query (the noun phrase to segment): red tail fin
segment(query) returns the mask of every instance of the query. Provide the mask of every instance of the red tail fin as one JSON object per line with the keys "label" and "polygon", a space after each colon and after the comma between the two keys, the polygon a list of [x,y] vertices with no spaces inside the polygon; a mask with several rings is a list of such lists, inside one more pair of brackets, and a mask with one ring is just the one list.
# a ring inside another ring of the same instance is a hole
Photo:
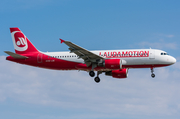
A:
{"label": "red tail fin", "polygon": [[26,54],[34,52],[39,52],[35,47],[28,39],[21,31],[19,28],[10,28],[10,30],[14,46],[15,50],[16,53],[19,54]]}

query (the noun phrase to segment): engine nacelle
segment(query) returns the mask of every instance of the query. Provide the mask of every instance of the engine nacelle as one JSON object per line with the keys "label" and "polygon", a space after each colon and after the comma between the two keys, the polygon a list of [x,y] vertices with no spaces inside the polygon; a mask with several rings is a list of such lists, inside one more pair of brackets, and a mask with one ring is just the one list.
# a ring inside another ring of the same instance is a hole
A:
{"label": "engine nacelle", "polygon": [[103,62],[105,63],[103,64],[105,68],[112,69],[122,69],[122,60],[118,59],[107,59]]}
{"label": "engine nacelle", "polygon": [[122,69],[118,70],[114,70],[107,72],[106,71],[106,75],[111,76],[114,78],[127,78],[128,74],[128,69]]}

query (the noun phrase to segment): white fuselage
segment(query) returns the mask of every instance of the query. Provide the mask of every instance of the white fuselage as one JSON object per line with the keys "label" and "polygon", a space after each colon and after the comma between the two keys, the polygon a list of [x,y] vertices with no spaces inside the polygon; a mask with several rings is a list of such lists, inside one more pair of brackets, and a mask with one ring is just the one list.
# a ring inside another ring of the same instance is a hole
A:
{"label": "white fuselage", "polygon": [[[127,65],[125,66],[132,65],[170,65],[175,63],[176,61],[177,60],[173,57],[169,55],[164,51],[155,49],[133,49],[129,50],[110,50],[94,51],[90,51],[104,58],[109,59],[116,59],[118,58],[122,60],[123,65]],[[84,60],[78,57],[76,54],[68,52],[47,52],[43,54],[45,54],[52,57],[68,61],[80,63],[84,63]]]}

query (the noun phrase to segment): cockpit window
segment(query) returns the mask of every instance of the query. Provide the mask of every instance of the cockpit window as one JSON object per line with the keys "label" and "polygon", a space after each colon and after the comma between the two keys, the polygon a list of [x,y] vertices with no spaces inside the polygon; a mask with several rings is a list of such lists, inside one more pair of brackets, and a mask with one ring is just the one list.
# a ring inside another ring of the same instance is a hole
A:
{"label": "cockpit window", "polygon": [[161,55],[170,55],[167,53],[161,53]]}

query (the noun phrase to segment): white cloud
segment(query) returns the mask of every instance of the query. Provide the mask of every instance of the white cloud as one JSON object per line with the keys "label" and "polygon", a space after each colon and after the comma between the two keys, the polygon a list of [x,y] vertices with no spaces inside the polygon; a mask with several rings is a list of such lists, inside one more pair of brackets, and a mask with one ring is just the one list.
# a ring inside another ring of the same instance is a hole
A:
{"label": "white cloud", "polygon": [[148,38],[146,38],[146,40],[139,43],[138,44],[140,47],[145,48],[150,48],[148,47],[159,49],[171,49],[175,50],[178,49],[178,45],[172,38],[176,37],[175,36],[171,34],[154,34],[154,35]]}
{"label": "white cloud", "polygon": [[176,37],[174,35],[170,34],[159,34],[160,37],[163,38],[161,37],[171,38]]}
{"label": "white cloud", "polygon": [[166,37],[171,38],[176,37],[173,35],[166,35]]}
{"label": "white cloud", "polygon": [[179,93],[180,87],[180,77],[178,73],[180,69],[174,67],[174,70],[170,70],[168,67],[155,69],[156,76],[155,80],[150,77],[150,69],[130,69],[128,78],[124,80],[104,76],[104,74],[100,75],[101,79],[101,83],[97,84],[93,81],[93,78],[89,77],[88,73],[84,72],[72,71],[58,71],[42,69],[18,64],[6,61],[4,56],[0,56],[0,99],[1,103],[5,102],[7,98],[8,98],[29,104],[33,104],[47,106],[65,108],[71,110],[73,109],[87,111],[87,114],[78,114],[74,117],[92,118],[109,118],[122,117],[122,115],[126,115],[128,117],[139,117],[139,115],[146,117],[147,116],[162,116],[160,117],[174,116],[178,117],[180,109],[180,97]]}
{"label": "white cloud", "polygon": [[165,42],[162,40],[161,40],[157,42],[150,42],[144,41],[138,44],[142,47],[145,48],[147,48],[148,47],[160,49],[166,49],[164,48],[170,49],[174,49],[172,50],[178,49],[177,43],[170,42],[170,43]]}

